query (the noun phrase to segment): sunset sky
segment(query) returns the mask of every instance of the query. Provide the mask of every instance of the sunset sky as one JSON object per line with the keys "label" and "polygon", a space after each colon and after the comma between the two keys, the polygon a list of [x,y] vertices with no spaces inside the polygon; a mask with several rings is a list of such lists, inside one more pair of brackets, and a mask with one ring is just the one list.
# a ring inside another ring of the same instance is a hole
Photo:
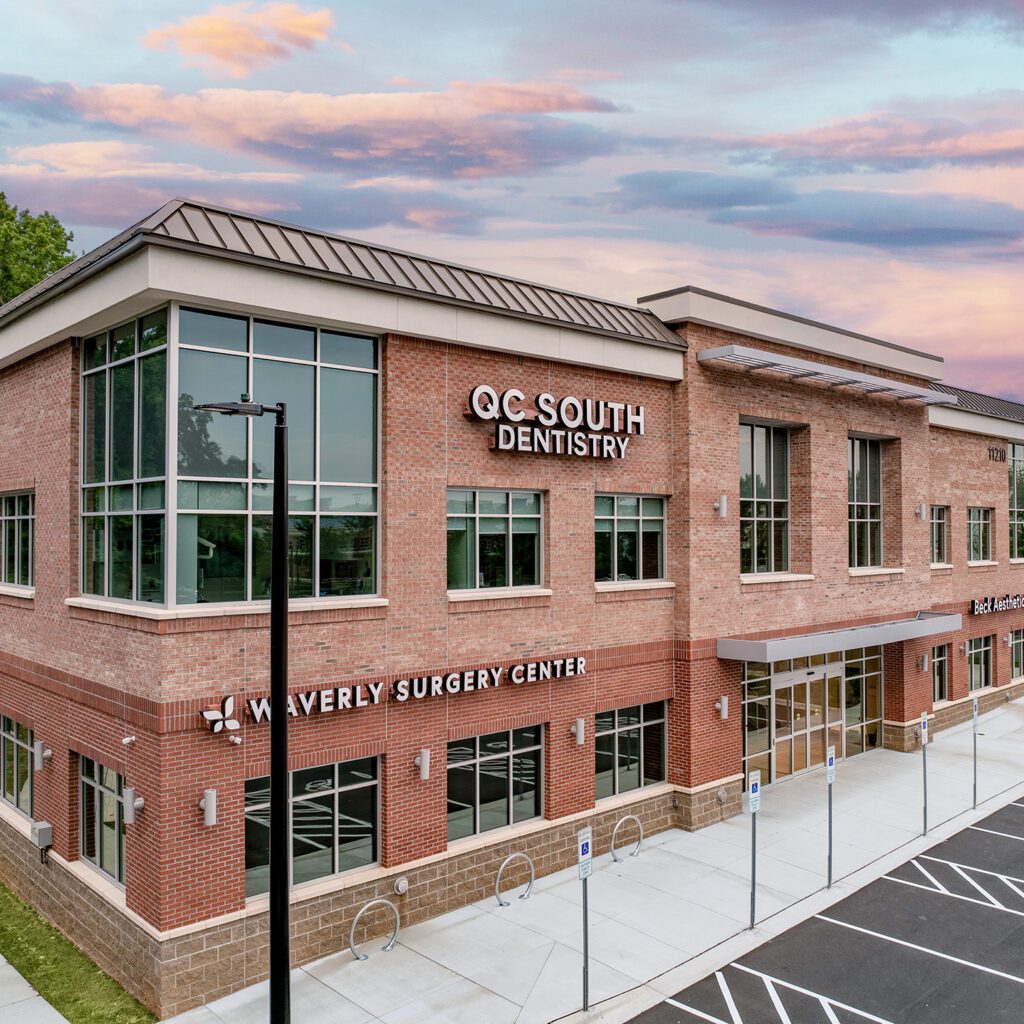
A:
{"label": "sunset sky", "polygon": [[312,3],[87,2],[6,3],[0,43],[0,188],[16,205],[52,211],[76,231],[75,249],[90,248],[178,194],[622,300],[688,283],[942,354],[950,383],[1024,399],[1024,0],[519,0],[435,3],[412,0]]}

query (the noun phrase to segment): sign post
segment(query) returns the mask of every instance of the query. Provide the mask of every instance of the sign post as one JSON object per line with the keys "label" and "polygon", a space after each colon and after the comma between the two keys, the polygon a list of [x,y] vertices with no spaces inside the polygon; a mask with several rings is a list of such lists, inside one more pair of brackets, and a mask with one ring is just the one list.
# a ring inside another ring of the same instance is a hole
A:
{"label": "sign post", "polygon": [[578,866],[582,887],[583,931],[583,1011],[589,1011],[589,933],[588,910],[588,880],[593,871],[592,838],[592,828],[588,827],[578,831]]}
{"label": "sign post", "polygon": [[926,835],[928,831],[928,806],[927,783],[927,756],[928,734],[928,715],[926,711],[921,713],[920,730],[922,753],[923,781],[923,835]]}
{"label": "sign post", "polygon": [[827,888],[831,889],[833,878],[833,785],[835,781],[835,746],[828,746],[826,760],[827,770],[828,804],[828,845],[827,868]]}
{"label": "sign post", "polygon": [[760,805],[760,798],[761,778],[760,771],[756,770],[751,772],[749,776],[748,799],[748,807],[751,818],[751,882],[750,905],[750,929],[754,929],[756,914],[756,829],[757,815]]}
{"label": "sign post", "polygon": [[972,805],[973,809],[977,809],[978,775],[978,737],[979,703],[978,698],[974,698],[972,704],[973,734],[973,800]]}

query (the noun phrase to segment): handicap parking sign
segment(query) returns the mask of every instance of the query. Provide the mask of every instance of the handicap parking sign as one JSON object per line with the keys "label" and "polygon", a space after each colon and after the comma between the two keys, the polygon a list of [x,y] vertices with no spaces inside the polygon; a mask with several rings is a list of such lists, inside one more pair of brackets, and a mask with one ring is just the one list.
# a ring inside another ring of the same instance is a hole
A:
{"label": "handicap parking sign", "polygon": [[578,831],[578,853],[579,875],[581,880],[588,878],[592,873],[593,866],[592,855],[592,829],[588,827]]}
{"label": "handicap parking sign", "polygon": [[755,813],[759,810],[760,804],[760,788],[761,784],[760,775],[760,771],[754,771],[749,774],[748,807],[750,813]]}
{"label": "handicap parking sign", "polygon": [[827,751],[826,765],[827,767],[827,781],[830,785],[835,782],[836,766],[835,750],[834,746],[828,746]]}

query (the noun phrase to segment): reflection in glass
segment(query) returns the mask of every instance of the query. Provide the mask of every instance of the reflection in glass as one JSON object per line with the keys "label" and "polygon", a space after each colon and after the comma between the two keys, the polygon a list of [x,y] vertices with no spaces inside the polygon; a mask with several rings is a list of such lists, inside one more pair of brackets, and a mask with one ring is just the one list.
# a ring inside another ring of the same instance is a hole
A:
{"label": "reflection in glass", "polygon": [[371,483],[376,481],[376,392],[377,380],[375,375],[351,371],[323,368],[321,373],[321,426],[320,479],[324,481],[364,483]]}
{"label": "reflection in glass", "polygon": [[187,604],[232,601],[243,601],[245,597],[245,547],[246,517],[238,515],[183,515],[178,516],[177,596],[179,603]]}
{"label": "reflection in glass", "polygon": [[324,517],[320,518],[320,596],[329,596],[373,593],[375,589],[375,549],[376,520],[371,517]]}
{"label": "reflection in glass", "polygon": [[[290,480],[313,480],[315,471],[315,368],[311,365],[303,365],[256,359],[253,363],[253,393],[261,401],[274,404],[284,401],[287,405],[288,437],[288,475]],[[273,475],[274,417],[266,415],[253,420],[253,477],[270,479]]]}
{"label": "reflection in glass", "polygon": [[163,476],[165,472],[166,453],[166,353],[160,352],[139,361],[140,388],[139,401],[139,477],[150,477]]}
{"label": "reflection in glass", "polygon": [[133,362],[114,367],[110,372],[111,390],[111,422],[110,426],[111,452],[110,480],[131,480],[134,476],[134,459],[135,443],[134,420],[134,392],[135,366]]}
{"label": "reflection in glass", "polygon": [[179,342],[183,345],[192,345],[246,352],[248,348],[248,318],[205,312],[183,308],[179,312]]}
{"label": "reflection in glass", "polygon": [[[292,325],[255,320],[253,324],[253,352],[257,355],[276,356],[291,359],[311,361],[315,358],[315,329]],[[280,400],[275,398],[268,401],[275,403]],[[257,388],[254,394],[263,394]]]}
{"label": "reflection in glass", "polygon": [[178,461],[179,474],[187,476],[247,477],[247,418],[226,416],[210,411],[195,411],[194,405],[225,400],[247,392],[247,361],[240,357],[188,350],[181,350],[179,361]]}

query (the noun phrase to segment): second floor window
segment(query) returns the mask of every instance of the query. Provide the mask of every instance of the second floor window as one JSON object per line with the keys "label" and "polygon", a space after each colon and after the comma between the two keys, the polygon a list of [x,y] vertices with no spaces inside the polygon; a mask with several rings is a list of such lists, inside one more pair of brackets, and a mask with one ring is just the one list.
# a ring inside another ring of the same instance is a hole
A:
{"label": "second floor window", "polygon": [[933,698],[934,702],[944,701],[948,699],[948,679],[949,645],[944,645],[932,647],[932,664]]}
{"label": "second floor window", "polygon": [[1010,539],[1010,557],[1016,559],[1024,559],[1024,444],[1010,444],[1009,449],[1009,517]]}
{"label": "second floor window", "polygon": [[949,554],[948,543],[949,511],[948,507],[942,506],[931,506],[930,513],[930,563],[935,564],[943,564],[948,563]]}
{"label": "second floor window", "polygon": [[596,495],[595,500],[595,578],[597,582],[661,579],[664,575],[664,498],[655,497]]}
{"label": "second floor window", "polygon": [[541,579],[541,496],[540,492],[452,489],[447,492],[447,576],[449,590],[539,586]]}
{"label": "second floor window", "polygon": [[789,435],[785,428],[755,424],[739,424],[740,465],[740,571],[745,574],[756,573],[785,572],[789,570]]}
{"label": "second floor window", "polygon": [[33,813],[33,776],[32,763],[33,731],[4,715],[0,724],[0,765],[2,769],[2,784],[0,790],[3,799],[23,813],[31,817]]}
{"label": "second floor window", "polygon": [[849,564],[851,568],[882,567],[882,498],[881,443],[875,439],[852,437],[848,441],[848,507],[849,529]]}
{"label": "second floor window", "polygon": [[968,561],[989,561],[992,557],[992,508],[968,508],[967,513],[968,548]]}
{"label": "second floor window", "polygon": [[86,757],[80,757],[80,853],[82,858],[91,863],[117,882],[123,885],[125,880],[125,841],[123,779],[121,775]]}
{"label": "second floor window", "polygon": [[990,635],[969,640],[966,649],[968,664],[969,691],[981,689],[992,685],[992,665],[993,643],[994,637]]}
{"label": "second floor window", "polygon": [[34,586],[34,568],[35,496],[33,491],[0,496],[0,583],[28,587]]}

